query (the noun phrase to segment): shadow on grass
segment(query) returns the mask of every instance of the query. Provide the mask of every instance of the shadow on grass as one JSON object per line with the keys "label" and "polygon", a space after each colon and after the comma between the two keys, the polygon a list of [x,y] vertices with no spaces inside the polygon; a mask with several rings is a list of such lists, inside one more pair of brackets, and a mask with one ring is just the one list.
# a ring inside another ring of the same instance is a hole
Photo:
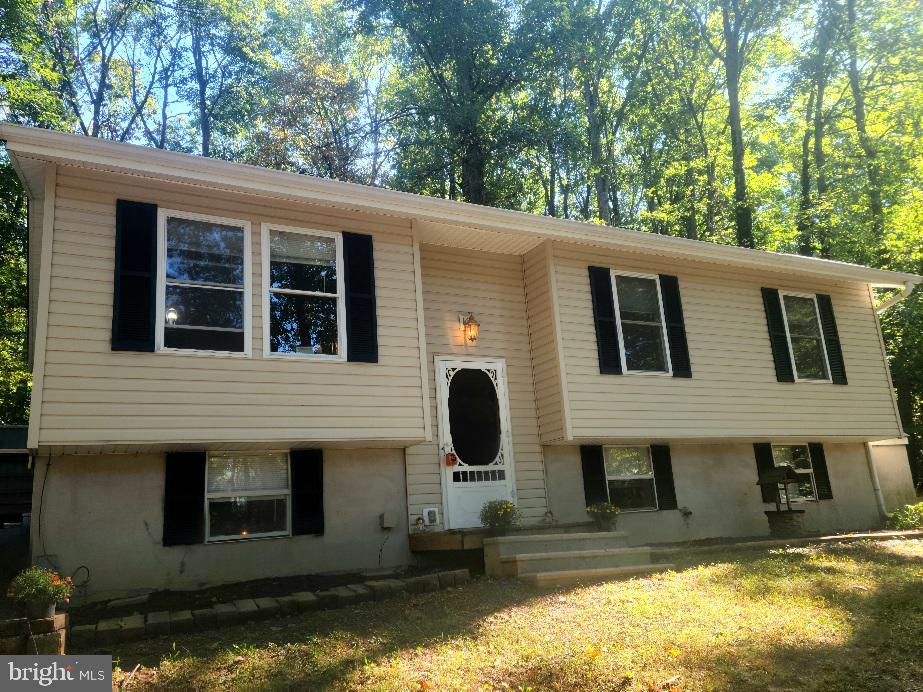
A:
{"label": "shadow on grass", "polygon": [[[702,572],[702,579],[758,608],[780,607],[792,593],[824,602],[823,615],[847,622],[848,639],[829,637],[811,630],[800,643],[773,632],[738,645],[724,645],[705,636],[684,661],[685,652],[676,662],[690,675],[706,672],[710,687],[733,690],[766,689],[923,689],[923,662],[919,643],[923,637],[923,574],[923,558],[897,555],[877,543],[776,551],[756,550],[702,556],[702,562],[719,563],[722,569]],[[151,686],[161,687],[168,681],[171,689],[238,688],[317,690],[362,683],[365,664],[386,667],[405,653],[450,642],[463,653],[467,642],[479,639],[482,627],[500,619],[516,619],[524,608],[575,590],[539,591],[515,581],[482,580],[456,589],[401,598],[175,638],[163,638],[123,646],[116,650],[122,670],[131,670],[136,663],[161,667],[167,673],[163,681],[151,680]],[[619,690],[631,688],[632,681],[624,677],[596,678],[592,667],[572,662],[564,652],[547,651],[548,657],[516,667],[503,664],[483,677],[512,689]],[[654,578],[655,587],[684,576],[680,574]],[[670,627],[669,616],[654,627]]]}
{"label": "shadow on grass", "polygon": [[512,580],[482,580],[451,590],[402,597],[302,615],[291,619],[262,622],[195,634],[159,638],[120,646],[111,652],[123,671],[130,671],[136,666],[171,666],[171,684],[190,689],[224,687],[209,671],[213,662],[240,659],[233,681],[234,687],[269,689],[325,689],[348,677],[369,662],[382,660],[402,650],[435,645],[444,641],[476,635],[479,624],[499,611],[525,605],[547,596],[547,592],[529,588]]}

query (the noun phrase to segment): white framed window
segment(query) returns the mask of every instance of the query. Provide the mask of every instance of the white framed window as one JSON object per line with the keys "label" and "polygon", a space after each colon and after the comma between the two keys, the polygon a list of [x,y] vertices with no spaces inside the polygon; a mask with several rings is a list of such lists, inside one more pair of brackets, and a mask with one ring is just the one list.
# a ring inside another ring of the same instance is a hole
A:
{"label": "white framed window", "polygon": [[796,381],[807,381],[830,382],[830,372],[825,341],[822,331],[816,295],[780,291],[783,315],[785,322],[789,350],[794,366]]}
{"label": "white framed window", "polygon": [[659,508],[650,446],[603,446],[603,453],[607,490],[610,503],[618,507],[623,511],[632,511],[655,510]]}
{"label": "white framed window", "polygon": [[612,289],[621,355],[623,373],[645,373],[673,375],[663,309],[659,276],[624,272],[611,270]]}
{"label": "white framed window", "polygon": [[265,224],[262,227],[263,301],[264,326],[263,333],[264,356],[336,360],[346,360],[345,298],[342,233]]}
{"label": "white framed window", "polygon": [[159,209],[158,214],[158,234],[157,319],[156,346],[158,351],[246,356],[250,355],[252,300],[251,277],[250,222],[173,210]]}
{"label": "white framed window", "polygon": [[213,452],[207,454],[205,517],[207,542],[235,540],[291,535],[291,478],[289,453],[285,451],[272,452]]}
{"label": "white framed window", "polygon": [[800,502],[817,500],[817,494],[809,445],[772,445],[773,460],[775,467],[789,466],[798,474],[799,480],[797,484],[779,484],[780,496],[784,498],[787,492],[790,502]]}

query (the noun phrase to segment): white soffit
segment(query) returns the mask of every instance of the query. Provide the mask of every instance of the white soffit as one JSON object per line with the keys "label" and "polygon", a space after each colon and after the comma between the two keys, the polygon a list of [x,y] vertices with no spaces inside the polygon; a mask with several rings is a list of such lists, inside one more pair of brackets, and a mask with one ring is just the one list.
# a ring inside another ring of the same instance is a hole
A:
{"label": "white soffit", "polygon": [[492,253],[521,255],[540,245],[544,241],[541,237],[479,229],[461,225],[422,221],[414,223],[420,243],[459,248]]}

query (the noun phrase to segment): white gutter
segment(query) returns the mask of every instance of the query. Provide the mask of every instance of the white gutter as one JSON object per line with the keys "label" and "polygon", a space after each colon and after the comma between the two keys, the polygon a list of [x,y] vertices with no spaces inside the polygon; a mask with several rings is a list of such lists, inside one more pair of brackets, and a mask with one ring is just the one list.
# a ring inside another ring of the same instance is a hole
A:
{"label": "white gutter", "polygon": [[916,285],[916,283],[912,281],[907,281],[903,289],[876,307],[876,312],[880,314],[910,295],[913,291]]}

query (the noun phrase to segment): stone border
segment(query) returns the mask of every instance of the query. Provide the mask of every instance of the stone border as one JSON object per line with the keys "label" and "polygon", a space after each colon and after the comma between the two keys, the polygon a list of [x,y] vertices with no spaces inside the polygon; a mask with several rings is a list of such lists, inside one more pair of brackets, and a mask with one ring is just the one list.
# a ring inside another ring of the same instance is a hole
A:
{"label": "stone border", "polygon": [[66,613],[56,613],[53,617],[36,619],[31,619],[23,617],[0,621],[0,655],[61,655],[65,654],[66,633],[68,618]]}
{"label": "stone border", "polygon": [[403,593],[415,594],[435,591],[463,584],[471,580],[468,568],[410,577],[368,581],[318,592],[296,592],[285,596],[242,599],[227,603],[219,603],[209,608],[192,610],[162,611],[104,619],[95,624],[80,625],[70,628],[69,648],[85,652],[119,643],[166,635],[201,631],[255,621],[295,615],[303,612],[340,607],[366,601],[381,601]]}

